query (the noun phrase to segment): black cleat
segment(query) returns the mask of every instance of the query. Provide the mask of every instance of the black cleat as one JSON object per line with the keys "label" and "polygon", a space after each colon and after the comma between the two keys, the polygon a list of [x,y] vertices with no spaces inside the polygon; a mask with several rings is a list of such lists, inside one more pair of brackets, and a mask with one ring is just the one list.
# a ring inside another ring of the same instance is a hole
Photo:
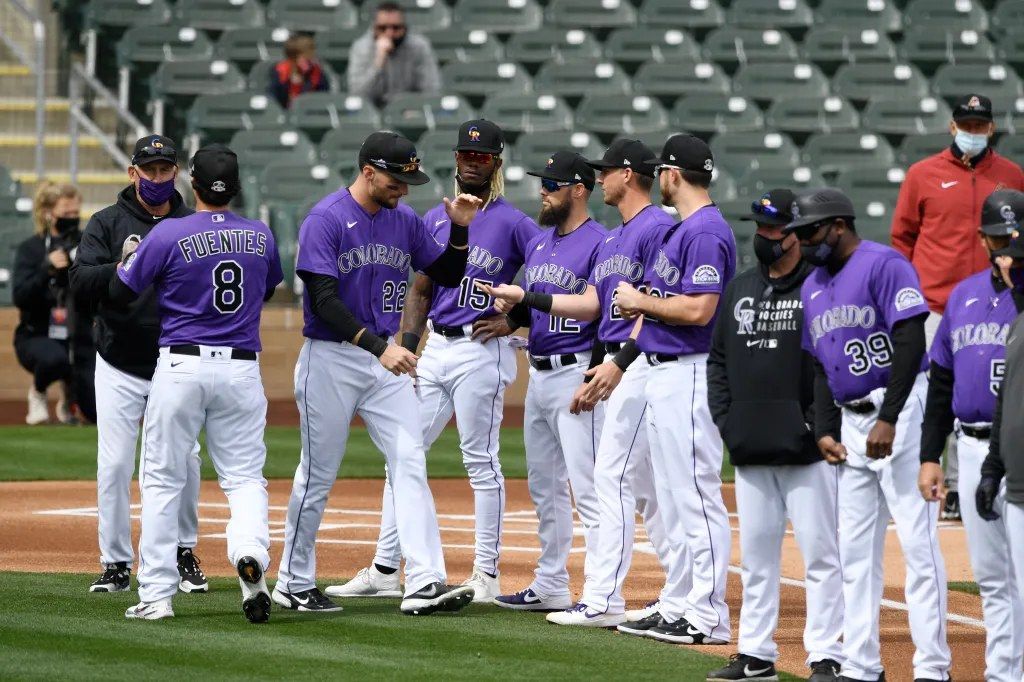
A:
{"label": "black cleat", "polygon": [[625,622],[617,626],[616,630],[623,633],[643,637],[649,637],[652,630],[663,622],[662,616],[657,611],[655,613],[635,622]]}
{"label": "black cleat", "polygon": [[833,659],[826,658],[812,663],[810,667],[812,673],[807,682],[834,682],[840,678],[841,664]]}
{"label": "black cleat", "polygon": [[706,678],[707,682],[732,682],[741,681],[764,682],[777,682],[778,676],[773,662],[763,660],[744,654],[735,654],[730,658],[730,662],[723,668],[709,672]]}
{"label": "black cleat", "polygon": [[131,570],[126,562],[107,563],[104,571],[99,578],[90,585],[89,592],[107,592],[105,593],[128,591],[130,588],[130,578]]}
{"label": "black cleat", "polygon": [[338,605],[325,596],[318,588],[314,587],[308,590],[296,592],[285,592],[280,587],[276,586],[272,594],[273,601],[284,608],[304,612],[326,613],[343,611],[342,607]]}
{"label": "black cleat", "polygon": [[648,631],[648,637],[661,641],[678,644],[719,645],[728,643],[724,640],[715,639],[702,633],[684,618],[670,623],[662,619],[660,623]]}
{"label": "black cleat", "polygon": [[247,619],[253,623],[263,623],[268,622],[271,608],[271,600],[268,588],[265,581],[263,569],[257,560],[249,556],[243,556],[236,565],[243,597],[242,609]]}
{"label": "black cleat", "polygon": [[178,547],[177,554],[177,563],[180,581],[179,590],[186,593],[199,592],[206,592],[210,589],[207,578],[199,566],[200,562],[191,548]]}
{"label": "black cleat", "polygon": [[465,585],[449,586],[439,582],[435,582],[428,585],[402,600],[400,607],[401,612],[407,615],[427,615],[437,612],[457,612],[472,602],[475,592],[473,587]]}
{"label": "black cleat", "polygon": [[961,511],[958,491],[947,491],[945,500],[941,515],[941,520],[956,521],[961,521]]}

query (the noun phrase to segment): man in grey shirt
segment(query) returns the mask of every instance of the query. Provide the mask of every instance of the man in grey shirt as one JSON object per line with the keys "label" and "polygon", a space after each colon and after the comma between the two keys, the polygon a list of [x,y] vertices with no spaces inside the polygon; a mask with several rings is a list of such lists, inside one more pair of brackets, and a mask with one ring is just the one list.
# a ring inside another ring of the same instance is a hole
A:
{"label": "man in grey shirt", "polygon": [[421,35],[409,32],[401,6],[394,2],[386,1],[378,5],[371,30],[356,41],[351,47],[347,71],[348,93],[367,98],[379,107],[383,107],[397,94],[412,92],[437,95],[440,91],[440,76],[436,58],[429,41]]}

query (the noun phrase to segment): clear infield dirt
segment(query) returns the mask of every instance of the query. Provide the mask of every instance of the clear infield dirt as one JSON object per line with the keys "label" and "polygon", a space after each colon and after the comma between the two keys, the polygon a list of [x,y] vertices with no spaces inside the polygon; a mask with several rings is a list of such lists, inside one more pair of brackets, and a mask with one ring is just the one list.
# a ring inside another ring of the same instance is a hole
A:
{"label": "clear infield dirt", "polygon": [[[83,572],[83,592],[98,569],[95,483],[87,482],[0,483],[0,570],[43,572]],[[318,539],[318,566],[321,588],[336,578],[348,578],[371,560],[377,535],[382,480],[345,480],[335,483]],[[508,592],[524,588],[531,579],[537,553],[536,520],[524,480],[507,481],[508,502],[501,570],[502,588]],[[463,580],[472,569],[473,501],[467,480],[432,480],[450,582]],[[959,682],[984,679],[984,637],[979,596],[950,591],[949,612],[957,622],[949,622],[949,640],[954,660],[953,677]],[[200,507],[200,538],[197,552],[208,575],[234,575],[226,557],[223,535],[227,517],[226,501],[215,482],[205,481],[202,488]],[[777,640],[780,646],[779,668],[800,676],[807,676],[802,640],[805,608],[804,591],[798,585],[783,584]],[[890,607],[881,609],[882,648],[887,677],[891,682],[912,681],[912,645],[905,611]],[[626,599],[637,607],[657,595],[664,576],[639,523],[633,562],[626,584]],[[940,536],[950,581],[972,581],[964,533],[961,525],[942,523]],[[284,516],[292,481],[272,480],[270,484],[272,578],[282,549]],[[886,549],[884,598],[902,605],[904,572],[895,531],[889,531]],[[740,560],[735,521],[732,517],[734,535],[728,592],[734,639],[738,624],[741,587],[737,572]],[[804,568],[792,537],[787,535],[783,550],[783,576],[801,581]],[[583,538],[577,532],[570,564],[574,593],[578,595],[582,580]],[[726,656],[736,651],[733,646],[697,647],[714,655]],[[728,509],[735,511],[732,486],[724,486]],[[133,528],[137,544],[139,526],[135,506]],[[138,504],[138,490],[133,491],[133,498]]]}

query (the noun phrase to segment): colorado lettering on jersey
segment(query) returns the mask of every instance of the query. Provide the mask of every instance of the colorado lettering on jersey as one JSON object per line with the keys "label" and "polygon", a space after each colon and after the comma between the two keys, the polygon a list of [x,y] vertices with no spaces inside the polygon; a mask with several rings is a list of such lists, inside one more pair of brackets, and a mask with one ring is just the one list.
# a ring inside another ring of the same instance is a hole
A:
{"label": "colorado lettering on jersey", "polygon": [[738,323],[737,335],[747,335],[788,331],[799,331],[799,326],[797,318],[797,311],[802,309],[802,300],[765,300],[761,301],[755,314],[753,297],[746,296],[739,299],[734,307],[734,316]]}
{"label": "colorado lettering on jersey", "polygon": [[595,283],[599,283],[605,278],[611,276],[620,276],[625,278],[632,282],[638,282],[643,276],[644,272],[644,268],[642,263],[635,261],[624,255],[620,254],[616,254],[596,265],[593,274]]}
{"label": "colorado lettering on jersey", "polygon": [[211,230],[195,233],[178,240],[177,245],[186,263],[191,263],[193,259],[200,259],[210,256],[233,253],[244,254],[253,254],[263,257],[266,252],[266,235],[250,229],[223,229],[221,230]]}
{"label": "colorado lettering on jersey", "polygon": [[663,250],[659,250],[654,266],[654,271],[658,276],[662,278],[667,286],[674,286],[678,283],[680,276],[680,272],[679,268],[673,265]]}
{"label": "colorado lettering on jersey", "polygon": [[495,275],[503,269],[504,265],[504,260],[500,257],[495,256],[486,249],[478,246],[473,246],[468,257],[468,264],[473,265],[483,270],[490,275]]}
{"label": "colorado lettering on jersey", "polygon": [[401,272],[407,271],[411,263],[411,255],[394,246],[383,244],[375,243],[355,247],[340,254],[337,260],[339,272],[345,274],[362,267],[369,265],[380,265],[389,266]]}
{"label": "colorado lettering on jersey", "polygon": [[563,266],[552,263],[545,263],[540,265],[527,268],[526,273],[526,283],[528,289],[537,283],[547,283],[556,286],[569,293],[579,295],[584,293],[588,285],[586,279],[576,277],[573,272]]}
{"label": "colorado lettering on jersey", "polygon": [[844,305],[831,308],[816,316],[811,320],[810,329],[813,344],[817,347],[817,342],[825,335],[837,329],[861,327],[867,329],[874,327],[876,322],[876,312],[874,308],[867,306]]}
{"label": "colorado lettering on jersey", "polygon": [[983,324],[966,324],[956,328],[951,332],[952,349],[954,354],[967,347],[988,345],[1005,346],[1010,324],[985,323]]}

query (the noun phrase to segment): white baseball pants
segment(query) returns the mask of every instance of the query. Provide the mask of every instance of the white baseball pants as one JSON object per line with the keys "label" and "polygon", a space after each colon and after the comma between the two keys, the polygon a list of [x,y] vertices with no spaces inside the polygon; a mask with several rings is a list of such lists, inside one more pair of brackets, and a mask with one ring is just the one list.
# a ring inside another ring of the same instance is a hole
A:
{"label": "white baseball pants", "polygon": [[[959,491],[959,472],[958,439],[954,433],[946,440],[945,460],[944,467],[945,471],[944,476],[946,486],[952,491]],[[925,321],[926,347],[930,350],[942,318],[941,314],[931,311]],[[965,497],[961,501],[961,507],[972,504],[972,500]]]}
{"label": "white baseball pants", "polygon": [[[1008,536],[1013,539],[1010,545],[1016,582],[1021,601],[1024,602],[1024,544],[1021,540],[1024,536],[1024,505],[1006,502],[1004,507],[1006,527]],[[1024,673],[1020,679],[1024,682]]]}

